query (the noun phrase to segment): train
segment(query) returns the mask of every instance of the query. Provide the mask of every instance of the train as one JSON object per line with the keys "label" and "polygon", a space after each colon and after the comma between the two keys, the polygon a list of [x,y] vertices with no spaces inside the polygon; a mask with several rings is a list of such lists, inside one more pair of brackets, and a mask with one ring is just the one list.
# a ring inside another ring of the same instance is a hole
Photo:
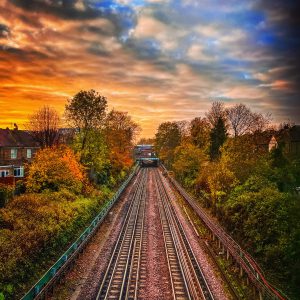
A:
{"label": "train", "polygon": [[136,145],[134,149],[134,158],[137,163],[142,167],[157,167],[159,164],[159,159],[156,155],[155,153],[154,146],[152,145]]}

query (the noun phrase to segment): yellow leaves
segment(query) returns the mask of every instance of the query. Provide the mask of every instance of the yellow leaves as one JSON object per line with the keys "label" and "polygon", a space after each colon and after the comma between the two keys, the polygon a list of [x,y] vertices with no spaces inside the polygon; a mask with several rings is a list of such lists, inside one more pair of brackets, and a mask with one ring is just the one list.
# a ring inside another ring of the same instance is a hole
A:
{"label": "yellow leaves", "polygon": [[29,191],[36,192],[40,192],[44,190],[52,190],[57,191],[63,188],[66,188],[77,193],[81,191],[82,186],[85,176],[83,172],[83,168],[78,161],[75,155],[71,149],[65,146],[61,146],[59,147],[42,149],[37,153],[33,162],[29,168],[29,174],[26,182],[26,186]]}
{"label": "yellow leaves", "polygon": [[61,158],[68,166],[72,175],[76,178],[81,181],[84,179],[83,170],[82,166],[80,165],[75,156],[73,152],[70,148],[65,148],[64,151],[62,158]]}

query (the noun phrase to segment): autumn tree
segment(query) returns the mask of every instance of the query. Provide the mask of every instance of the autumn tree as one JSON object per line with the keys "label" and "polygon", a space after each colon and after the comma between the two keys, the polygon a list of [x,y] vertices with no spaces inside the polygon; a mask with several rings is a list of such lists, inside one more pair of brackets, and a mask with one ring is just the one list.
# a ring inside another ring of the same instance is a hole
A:
{"label": "autumn tree", "polygon": [[173,156],[175,148],[180,144],[181,140],[181,133],[180,128],[176,122],[165,122],[160,124],[157,130],[155,137],[155,147],[158,154],[161,159],[170,167],[173,160]]}
{"label": "autumn tree", "polygon": [[142,145],[142,144],[146,145],[150,144],[148,145],[153,145],[155,141],[155,138],[141,138],[137,143],[137,144]]}
{"label": "autumn tree", "polygon": [[140,130],[139,125],[131,119],[127,112],[124,112],[115,110],[111,110],[108,114],[105,121],[104,129],[104,133],[106,141],[107,146],[110,152],[110,158],[116,173],[124,168],[128,168],[132,163],[132,151],[134,142]]}
{"label": "autumn tree", "polygon": [[264,116],[261,114],[252,112],[246,105],[242,104],[237,104],[232,107],[226,109],[226,114],[228,121],[230,127],[233,132],[234,137],[236,137],[248,133],[252,133],[257,131],[261,131],[266,128],[269,123],[270,119],[269,115]]}
{"label": "autumn tree", "polygon": [[81,91],[74,96],[73,98],[69,99],[67,104],[65,108],[65,112],[66,118],[70,125],[79,130],[81,137],[81,151],[85,148],[87,140],[88,135],[91,130],[99,129],[103,125],[105,118],[106,114],[107,102],[106,98],[98,93],[94,90],[90,90],[88,91]]}
{"label": "autumn tree", "polygon": [[207,160],[206,156],[203,151],[196,146],[192,144],[188,143],[182,143],[181,145],[175,148],[174,155],[174,162],[172,168],[176,174],[176,176],[186,187],[191,188],[194,184],[197,177],[202,164]]}
{"label": "autumn tree", "polygon": [[67,189],[75,193],[80,193],[82,189],[85,178],[83,168],[78,161],[73,151],[69,148],[65,146],[59,146],[59,147],[50,149],[48,147],[37,152],[34,159],[29,168],[28,176],[26,182],[26,187],[29,192],[40,192],[47,190],[58,191],[62,189]]}
{"label": "autumn tree", "polygon": [[61,124],[61,119],[58,113],[55,109],[48,106],[44,106],[37,111],[30,115],[28,122],[25,126],[26,128],[40,145],[43,148],[47,147],[51,147],[55,145],[59,142],[59,128]]}
{"label": "autumn tree", "polygon": [[204,148],[209,144],[210,136],[210,125],[207,119],[205,118],[197,117],[192,120],[190,124],[190,134],[192,143],[199,148]]}

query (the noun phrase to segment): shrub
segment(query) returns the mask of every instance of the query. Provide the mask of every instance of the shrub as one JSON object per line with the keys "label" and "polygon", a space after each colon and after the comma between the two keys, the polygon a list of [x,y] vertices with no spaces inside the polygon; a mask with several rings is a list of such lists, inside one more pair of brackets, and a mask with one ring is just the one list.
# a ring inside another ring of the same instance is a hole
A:
{"label": "shrub", "polygon": [[63,189],[67,189],[78,194],[81,192],[85,178],[83,168],[78,161],[77,158],[71,149],[65,146],[61,146],[54,148],[48,148],[40,150],[36,155],[33,162],[30,166],[26,186],[29,192],[41,192],[46,190],[57,191]]}
{"label": "shrub", "polygon": [[0,185],[0,207],[4,207],[13,197],[14,190],[13,187],[7,185],[1,184]]}

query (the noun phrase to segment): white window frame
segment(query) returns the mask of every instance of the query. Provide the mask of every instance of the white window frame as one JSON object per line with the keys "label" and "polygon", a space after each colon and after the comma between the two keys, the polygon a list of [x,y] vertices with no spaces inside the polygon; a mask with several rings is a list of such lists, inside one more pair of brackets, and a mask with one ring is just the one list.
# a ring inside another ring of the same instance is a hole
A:
{"label": "white window frame", "polygon": [[[2,178],[10,176],[9,175],[9,170],[7,170],[3,169],[5,170],[0,170],[0,177]],[[3,175],[5,176],[2,176]]]}
{"label": "white window frame", "polygon": [[33,158],[32,157],[32,149],[28,148],[26,151],[26,157],[29,159]]}
{"label": "white window frame", "polygon": [[[18,167],[14,167],[14,177],[24,177],[24,167],[22,166]],[[15,175],[16,170],[17,171],[20,171],[19,174]]]}
{"label": "white window frame", "polygon": [[18,149],[14,148],[12,148],[10,152],[11,154],[11,159],[17,159],[18,151]]}

